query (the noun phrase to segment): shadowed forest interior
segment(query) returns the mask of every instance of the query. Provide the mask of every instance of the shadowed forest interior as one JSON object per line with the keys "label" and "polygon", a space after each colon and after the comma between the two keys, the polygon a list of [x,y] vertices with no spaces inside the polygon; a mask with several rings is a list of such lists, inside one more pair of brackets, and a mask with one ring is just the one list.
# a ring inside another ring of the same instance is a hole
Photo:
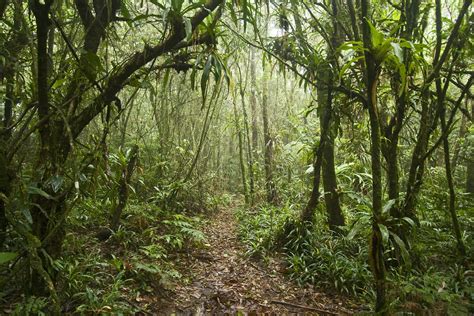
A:
{"label": "shadowed forest interior", "polygon": [[474,87],[474,16],[470,0],[0,0],[0,314],[23,315],[216,315],[302,314],[314,315],[466,315],[474,313]]}

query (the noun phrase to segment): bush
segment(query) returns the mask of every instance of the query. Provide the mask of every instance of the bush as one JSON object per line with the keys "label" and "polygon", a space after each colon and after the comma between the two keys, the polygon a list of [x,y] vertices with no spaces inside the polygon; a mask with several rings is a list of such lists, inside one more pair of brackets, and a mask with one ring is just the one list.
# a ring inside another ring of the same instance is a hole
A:
{"label": "bush", "polygon": [[[366,261],[367,255],[367,248],[360,246],[367,243],[359,240],[349,240],[333,235],[322,225],[318,225],[310,229],[298,222],[296,210],[300,209],[291,204],[280,208],[269,206],[264,206],[256,210],[250,211],[240,210],[237,215],[240,223],[239,236],[246,246],[248,255],[265,258],[273,251],[281,251],[287,264],[287,270],[290,277],[300,283],[309,283],[346,294],[368,296],[372,295],[371,288],[366,286],[371,283],[371,275]],[[316,221],[323,224],[323,221]]]}
{"label": "bush", "polygon": [[[53,263],[59,274],[57,290],[60,296],[60,301],[63,313],[98,314],[134,314],[140,311],[140,307],[130,303],[138,295],[154,295],[157,289],[170,287],[182,277],[176,269],[169,255],[184,248],[199,246],[204,242],[205,236],[199,229],[201,222],[200,218],[166,211],[152,204],[141,204],[131,201],[121,225],[106,242],[99,242],[95,237],[95,231],[108,223],[107,201],[102,204],[86,199],[81,202],[71,215],[68,222],[70,229],[65,241],[63,257]],[[41,311],[48,314],[48,302],[41,298],[31,297],[16,305],[17,315],[41,315]]]}

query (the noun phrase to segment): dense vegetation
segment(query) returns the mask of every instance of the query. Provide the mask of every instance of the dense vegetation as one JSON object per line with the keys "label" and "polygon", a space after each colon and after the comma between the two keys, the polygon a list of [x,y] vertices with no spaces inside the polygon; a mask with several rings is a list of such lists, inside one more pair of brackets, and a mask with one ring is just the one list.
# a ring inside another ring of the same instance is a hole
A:
{"label": "dense vegetation", "polygon": [[399,0],[252,1],[220,0],[141,0],[0,0],[0,300],[3,312],[16,314],[107,313],[133,313],[146,311],[138,296],[152,297],[186,280],[176,257],[207,245],[202,228],[223,207],[235,211],[240,239],[251,259],[264,263],[275,257],[283,260],[288,277],[300,285],[311,284],[332,293],[348,297],[363,309],[385,314],[400,311],[415,313],[466,314],[474,312],[473,232],[474,228],[474,171],[473,22],[472,0],[447,1]]}

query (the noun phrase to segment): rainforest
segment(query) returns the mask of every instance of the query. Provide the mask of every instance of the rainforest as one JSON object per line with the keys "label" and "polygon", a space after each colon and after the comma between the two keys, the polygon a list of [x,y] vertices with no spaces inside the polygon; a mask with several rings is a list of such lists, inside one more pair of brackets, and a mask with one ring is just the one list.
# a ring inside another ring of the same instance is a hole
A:
{"label": "rainforest", "polygon": [[474,13],[470,0],[0,0],[0,315],[472,315],[474,311]]}

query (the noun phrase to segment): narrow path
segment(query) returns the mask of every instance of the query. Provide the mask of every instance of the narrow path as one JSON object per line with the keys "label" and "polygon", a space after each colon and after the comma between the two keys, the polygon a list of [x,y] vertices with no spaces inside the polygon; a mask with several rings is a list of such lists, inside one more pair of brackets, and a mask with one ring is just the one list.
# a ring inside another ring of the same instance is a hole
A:
{"label": "narrow path", "polygon": [[310,287],[302,288],[296,285],[283,275],[283,266],[275,260],[266,267],[244,256],[244,248],[237,238],[237,223],[233,213],[233,207],[217,212],[203,229],[207,236],[208,243],[205,249],[198,249],[189,254],[182,264],[188,272],[191,280],[188,285],[177,286],[173,291],[173,295],[165,303],[166,309],[160,312],[164,315],[220,315],[224,314],[253,315],[259,314],[288,315],[340,315],[351,314],[350,310],[343,306],[347,306],[340,298],[328,296]]}

